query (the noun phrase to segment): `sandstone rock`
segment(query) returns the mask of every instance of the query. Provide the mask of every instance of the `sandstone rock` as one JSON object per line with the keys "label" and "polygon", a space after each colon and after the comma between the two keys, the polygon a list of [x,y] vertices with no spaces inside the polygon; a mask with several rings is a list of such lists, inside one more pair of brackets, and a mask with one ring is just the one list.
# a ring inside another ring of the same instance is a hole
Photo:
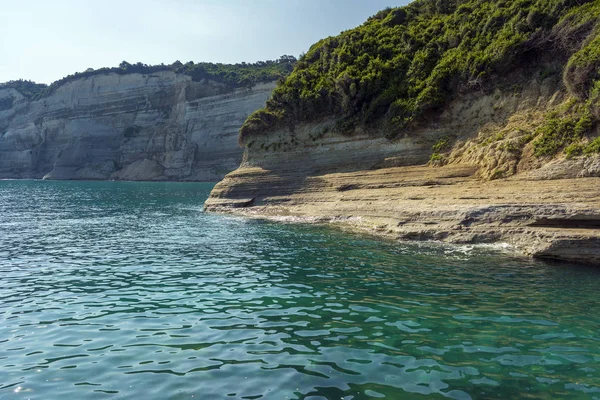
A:
{"label": "sandstone rock", "polygon": [[350,229],[402,240],[431,240],[462,244],[503,243],[511,245],[521,253],[540,258],[598,265],[600,259],[600,178],[590,178],[534,181],[520,177],[490,181],[482,181],[476,177],[477,168],[461,165],[448,165],[443,167],[413,166],[353,171],[306,176],[296,172],[271,171],[255,167],[245,167],[231,173],[221,182],[216,185],[205,205],[205,210],[287,221],[330,223]]}
{"label": "sandstone rock", "polygon": [[[537,125],[546,111],[564,99],[566,94],[559,84],[541,86],[533,80],[520,92],[473,93],[455,98],[437,120],[428,121],[397,139],[388,140],[382,132],[354,132],[351,136],[332,133],[336,120],[299,123],[291,129],[282,129],[249,137],[241,166],[216,185],[205,205],[205,210],[279,220],[329,223],[394,239],[443,241],[453,243],[506,243],[524,254],[546,259],[596,264],[600,261],[600,163],[598,156],[548,162],[534,156],[531,141]],[[427,165],[434,144],[444,137],[455,140],[453,148],[444,155],[445,161],[437,168]]]}

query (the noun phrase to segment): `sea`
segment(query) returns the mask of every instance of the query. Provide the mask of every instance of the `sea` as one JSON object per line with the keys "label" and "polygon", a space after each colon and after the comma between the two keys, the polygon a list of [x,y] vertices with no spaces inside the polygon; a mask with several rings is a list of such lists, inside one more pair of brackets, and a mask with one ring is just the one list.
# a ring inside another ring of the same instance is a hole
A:
{"label": "sea", "polygon": [[203,204],[214,184],[206,183],[164,183],[13,181],[0,181],[0,399],[345,399],[600,399],[600,268],[541,262],[519,257],[505,248],[394,242],[346,232],[328,226],[272,222],[203,212]]}

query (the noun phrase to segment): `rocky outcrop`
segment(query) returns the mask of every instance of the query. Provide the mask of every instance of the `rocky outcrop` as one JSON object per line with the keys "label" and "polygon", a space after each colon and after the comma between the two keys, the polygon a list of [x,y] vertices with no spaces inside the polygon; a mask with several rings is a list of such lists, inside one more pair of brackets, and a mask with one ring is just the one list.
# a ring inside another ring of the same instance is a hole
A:
{"label": "rocky outcrop", "polygon": [[440,168],[425,166],[397,167],[315,175],[284,173],[248,167],[233,172],[215,187],[205,205],[205,210],[295,222],[328,223],[393,239],[408,240],[430,240],[466,244],[480,244],[505,243],[522,253],[539,258],[600,265],[600,178],[563,179],[559,180],[532,180],[520,175],[506,179],[483,181],[477,177],[477,167],[451,165]]}
{"label": "rocky outcrop", "polygon": [[216,181],[239,165],[243,153],[236,142],[238,129],[248,115],[265,103],[274,88],[275,83],[259,84],[251,88],[235,89],[226,85],[206,80],[195,82],[188,76],[170,71],[164,71],[146,75],[140,74],[119,75],[112,73],[74,80],[59,87],[49,96],[36,101],[29,101],[14,89],[0,89],[0,178],[94,179]]}
{"label": "rocky outcrop", "polygon": [[[291,130],[283,129],[251,137],[248,141],[241,166],[216,185],[205,205],[205,210],[292,221],[331,223],[395,239],[410,240],[434,240],[455,243],[508,243],[523,253],[540,258],[600,265],[600,181],[597,157],[545,160],[532,156],[531,136],[525,141],[523,127],[535,126],[536,118],[565,99],[567,95],[559,80],[555,79],[540,84],[538,79],[523,83],[520,91],[497,91],[491,94],[474,93],[454,99],[442,114],[402,137],[387,140],[379,132],[358,132],[345,136],[333,133],[334,120],[300,124]],[[440,139],[451,142],[439,162],[427,163]]]}

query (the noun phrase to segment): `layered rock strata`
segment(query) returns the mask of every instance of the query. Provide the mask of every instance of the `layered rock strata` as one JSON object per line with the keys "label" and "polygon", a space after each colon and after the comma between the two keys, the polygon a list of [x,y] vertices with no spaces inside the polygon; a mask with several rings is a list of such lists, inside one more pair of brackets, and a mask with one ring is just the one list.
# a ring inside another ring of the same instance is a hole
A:
{"label": "layered rock strata", "polygon": [[[454,100],[443,114],[404,136],[390,140],[375,132],[356,132],[347,136],[331,133],[336,120],[300,124],[292,130],[284,129],[255,136],[248,140],[242,165],[214,187],[204,210],[304,222],[328,222],[396,239],[444,241],[454,243],[509,243],[521,252],[539,258],[600,265],[600,170],[598,157],[548,160],[533,157],[532,141],[523,141],[523,126],[534,125],[538,116],[565,100],[566,94],[558,79],[540,84],[538,80],[525,82],[521,91],[471,94]],[[454,145],[444,156],[443,166],[436,167],[428,163],[438,139],[452,137]],[[511,177],[502,179],[497,170]]]}
{"label": "layered rock strata", "polygon": [[355,229],[396,239],[411,240],[433,240],[454,243],[508,243],[523,253],[540,258],[595,264],[600,264],[600,178],[565,179],[561,180],[531,180],[520,176],[488,182],[483,182],[475,176],[477,169],[469,166],[449,166],[441,168],[431,168],[427,166],[412,166],[308,176],[290,173],[284,175],[258,168],[244,168],[230,174],[216,186],[205,206],[205,210],[302,222],[330,222]]}
{"label": "layered rock strata", "polygon": [[237,143],[237,131],[247,116],[262,105],[269,98],[275,83],[259,84],[252,88],[236,89],[211,81],[194,82],[189,76],[168,71],[149,74],[108,74],[79,79],[60,86],[49,96],[36,101],[29,101],[15,89],[0,89],[0,178],[92,179],[216,181],[239,165],[243,153]]}

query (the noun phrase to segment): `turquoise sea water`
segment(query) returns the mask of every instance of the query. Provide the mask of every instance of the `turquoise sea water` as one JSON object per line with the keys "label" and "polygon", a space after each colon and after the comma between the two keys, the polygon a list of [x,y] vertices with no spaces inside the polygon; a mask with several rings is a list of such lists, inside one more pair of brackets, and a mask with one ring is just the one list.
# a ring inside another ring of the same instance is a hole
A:
{"label": "turquoise sea water", "polygon": [[480,399],[553,398],[600,399],[600,269],[548,264],[518,259],[489,248],[477,249],[382,242],[321,227],[279,224],[203,213],[201,208],[212,184],[0,181],[0,399],[400,399],[425,398]]}

